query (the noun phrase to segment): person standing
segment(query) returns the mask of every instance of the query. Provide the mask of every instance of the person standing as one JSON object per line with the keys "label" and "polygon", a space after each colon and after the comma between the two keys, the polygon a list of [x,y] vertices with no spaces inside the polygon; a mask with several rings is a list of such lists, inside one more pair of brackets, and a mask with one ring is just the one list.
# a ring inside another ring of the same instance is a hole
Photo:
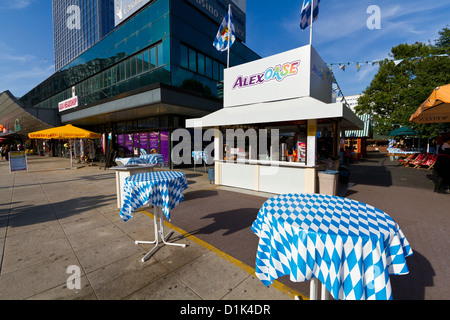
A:
{"label": "person standing", "polygon": [[438,157],[434,167],[438,177],[436,183],[434,192],[445,193],[443,190],[443,184],[450,186],[450,136],[443,139],[443,143],[439,146]]}
{"label": "person standing", "polygon": [[6,144],[4,148],[4,152],[5,158],[8,162],[9,160],[10,145],[8,144]]}

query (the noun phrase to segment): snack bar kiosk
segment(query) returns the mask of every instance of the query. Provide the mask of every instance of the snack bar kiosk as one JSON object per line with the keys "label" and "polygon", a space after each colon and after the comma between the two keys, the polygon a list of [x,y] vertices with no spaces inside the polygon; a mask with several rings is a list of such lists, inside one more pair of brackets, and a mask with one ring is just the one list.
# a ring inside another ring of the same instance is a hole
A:
{"label": "snack bar kiosk", "polygon": [[215,184],[279,194],[292,192],[299,193],[305,192],[310,193],[320,192],[317,181],[318,171],[327,170],[339,170],[339,146],[341,131],[363,129],[363,122],[342,102],[333,102],[332,85],[332,75],[328,68],[312,46],[308,45],[248,63],[226,69],[224,73],[224,107],[220,110],[203,117],[186,121],[186,128],[203,129],[214,128],[214,154]]}

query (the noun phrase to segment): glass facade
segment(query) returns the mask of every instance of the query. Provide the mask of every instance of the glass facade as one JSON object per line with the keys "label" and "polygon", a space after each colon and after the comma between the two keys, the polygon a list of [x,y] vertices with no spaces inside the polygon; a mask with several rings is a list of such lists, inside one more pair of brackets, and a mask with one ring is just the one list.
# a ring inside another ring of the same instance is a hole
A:
{"label": "glass facade", "polygon": [[89,48],[114,29],[114,0],[52,0],[53,19],[55,70],[59,70],[83,52]]}
{"label": "glass facade", "polygon": [[[78,97],[78,104],[84,108],[98,104],[137,89],[143,90],[150,85],[160,83],[172,87],[184,89],[183,92],[195,92],[195,96],[212,99],[217,103],[221,99],[223,75],[226,66],[227,54],[216,50],[213,44],[219,25],[203,13],[188,0],[154,0],[141,9],[133,16],[119,25],[111,32],[43,82],[18,100],[26,107],[58,109],[58,102],[71,98],[73,86]],[[91,129],[100,132],[113,132],[118,154],[122,156],[134,156],[137,149],[144,149],[147,153],[156,151],[163,154],[165,161],[169,161],[168,154],[171,129],[184,127],[184,120],[189,116],[173,114],[160,114],[154,117],[108,123],[98,123]],[[230,66],[237,65],[261,58],[237,39],[231,48],[230,55]],[[70,110],[64,112],[75,112],[78,110]]]}
{"label": "glass facade", "polygon": [[[76,94],[79,98],[79,105],[86,105],[155,83],[159,82],[174,86],[196,91],[207,96],[221,98],[220,93],[221,83],[226,62],[226,53],[220,53],[211,45],[219,27],[215,22],[206,17],[186,0],[158,0],[151,3],[131,18],[120,25],[111,33],[22,97],[20,101],[24,106],[40,108],[57,108],[59,102],[72,96],[71,86],[75,86]],[[231,66],[258,59],[260,57],[237,40],[231,48],[230,61]]]}

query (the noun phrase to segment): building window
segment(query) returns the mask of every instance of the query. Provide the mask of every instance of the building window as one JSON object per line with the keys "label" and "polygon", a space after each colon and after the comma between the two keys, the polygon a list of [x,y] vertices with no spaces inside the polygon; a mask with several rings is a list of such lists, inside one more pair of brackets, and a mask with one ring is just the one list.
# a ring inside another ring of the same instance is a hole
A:
{"label": "building window", "polygon": [[180,45],[180,66],[184,68],[188,69],[188,48],[186,46],[182,45]]}
{"label": "building window", "polygon": [[197,54],[198,62],[198,73],[202,75],[205,75],[205,56],[203,54],[199,53]]}
{"label": "building window", "polygon": [[137,71],[136,64],[137,57],[135,56],[134,56],[130,58],[130,73],[129,77],[133,77],[136,76]]}
{"label": "building window", "polygon": [[111,76],[112,80],[111,83],[114,84],[117,82],[117,72],[118,66],[113,66],[111,69]]}
{"label": "building window", "polygon": [[144,50],[143,57],[143,72],[148,72],[149,70],[149,52],[147,49],[145,52]]}
{"label": "building window", "polygon": [[156,49],[155,47],[151,47],[153,48],[150,48],[150,70],[154,69],[155,67],[156,69],[157,59],[156,53]]}
{"label": "building window", "polygon": [[190,70],[194,72],[198,71],[197,70],[196,59],[196,51],[190,48],[189,49],[189,70]]}
{"label": "building window", "polygon": [[138,54],[137,59],[137,74],[141,74],[143,71],[143,53],[139,53],[141,54]]}
{"label": "building window", "polygon": [[219,63],[217,61],[213,61],[213,78],[214,80],[219,81]]}
{"label": "building window", "polygon": [[162,44],[163,43],[161,43],[156,46],[157,48],[157,66],[163,66],[165,64],[164,55],[164,48]]}
{"label": "building window", "polygon": [[212,78],[212,59],[208,57],[205,57],[205,75],[210,78]]}
{"label": "building window", "polygon": [[126,79],[125,75],[126,75],[125,71],[125,67],[126,63],[124,61],[119,64],[119,75],[120,75],[118,80],[121,81],[125,80]]}

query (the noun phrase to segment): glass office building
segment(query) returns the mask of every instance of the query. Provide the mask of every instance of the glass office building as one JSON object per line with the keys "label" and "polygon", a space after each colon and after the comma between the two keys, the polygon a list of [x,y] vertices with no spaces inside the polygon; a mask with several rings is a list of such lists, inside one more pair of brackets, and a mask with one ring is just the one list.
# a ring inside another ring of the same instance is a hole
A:
{"label": "glass office building", "polygon": [[[25,107],[53,109],[58,113],[62,124],[70,123],[112,136],[117,146],[119,156],[132,156],[138,147],[149,152],[154,150],[164,155],[165,161],[169,162],[171,134],[174,129],[185,127],[185,119],[202,117],[223,107],[222,96],[223,71],[226,67],[227,55],[216,50],[213,43],[221,21],[231,3],[239,28],[239,34],[230,51],[230,67],[261,58],[240,41],[245,38],[245,14],[232,0],[209,0],[206,7],[199,0],[149,0],[129,17],[115,26],[114,30],[53,75],[18,100]],[[58,103],[70,98],[74,95],[78,98],[78,107],[59,112]],[[118,2],[130,2],[128,9],[136,0],[116,0],[116,9]]]}
{"label": "glass office building", "polygon": [[54,46],[55,70],[59,70],[93,45],[114,29],[114,0],[52,0],[53,22]]}

